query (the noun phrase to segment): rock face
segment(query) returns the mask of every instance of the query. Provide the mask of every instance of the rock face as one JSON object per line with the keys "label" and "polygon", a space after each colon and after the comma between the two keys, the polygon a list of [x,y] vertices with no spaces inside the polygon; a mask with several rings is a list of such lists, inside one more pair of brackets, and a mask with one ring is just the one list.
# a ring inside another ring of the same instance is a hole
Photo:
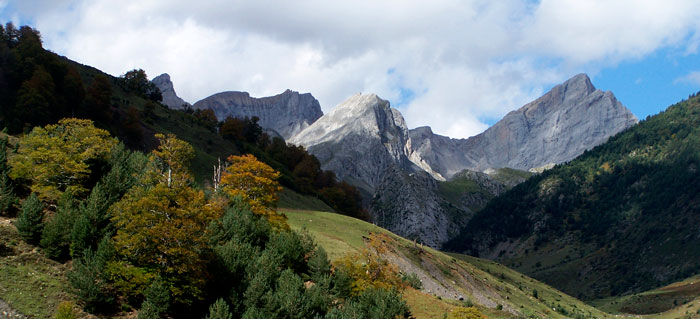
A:
{"label": "rock face", "polygon": [[370,212],[375,222],[385,228],[408,239],[415,239],[432,247],[439,247],[443,243],[457,235],[460,229],[465,226],[469,219],[473,216],[473,212],[467,208],[454,206],[439,195],[439,182],[423,171],[412,173],[399,171],[393,166],[390,172],[384,175],[382,182],[378,185],[370,206]]}
{"label": "rock face", "polygon": [[163,98],[162,103],[172,109],[183,109],[191,105],[179,97],[177,95],[174,89],[174,86],[168,73],[164,73],[154,78],[151,82],[155,84],[160,90]]}
{"label": "rock face", "polygon": [[310,93],[300,94],[292,90],[287,90],[281,94],[269,97],[258,98],[250,97],[249,93],[232,91],[217,93],[195,103],[193,107],[197,109],[212,109],[220,121],[229,116],[236,118],[241,118],[257,116],[260,120],[258,124],[264,129],[273,130],[287,140],[313,123],[323,115],[319,102]]}
{"label": "rock face", "polygon": [[603,92],[595,89],[587,75],[579,74],[554,88],[543,96],[515,111],[510,112],[501,120],[481,134],[467,139],[452,139],[432,133],[429,128],[418,128],[411,131],[412,148],[409,157],[421,167],[428,166],[437,174],[432,174],[437,178],[447,178],[464,169],[483,171],[487,169],[507,167],[525,170],[568,161],[589,149],[604,142],[611,136],[637,123],[637,118],[615,98],[611,92]]}
{"label": "rock face", "polygon": [[371,196],[392,165],[410,171],[420,170],[408,160],[407,155],[409,149],[408,130],[402,116],[397,110],[390,108],[388,101],[381,99],[374,94],[357,94],[338,105],[331,113],[326,114],[300,133],[290,139],[290,143],[304,146],[319,159],[324,169],[334,171],[339,179],[349,181]]}

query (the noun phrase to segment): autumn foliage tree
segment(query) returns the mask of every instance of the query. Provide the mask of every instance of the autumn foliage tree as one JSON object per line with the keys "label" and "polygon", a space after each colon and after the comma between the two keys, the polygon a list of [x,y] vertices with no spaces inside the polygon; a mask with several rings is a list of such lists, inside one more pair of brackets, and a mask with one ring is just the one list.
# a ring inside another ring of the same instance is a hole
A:
{"label": "autumn foliage tree", "polygon": [[278,194],[282,189],[277,180],[281,174],[266,164],[258,160],[251,154],[240,156],[230,156],[228,160],[230,164],[223,173],[221,178],[220,187],[225,194],[231,199],[239,197],[249,205],[252,211],[256,214],[264,216],[276,227],[281,228],[288,228],[286,221],[286,216],[277,212],[276,209],[278,198]]}
{"label": "autumn foliage tree", "polygon": [[335,262],[336,269],[348,275],[352,280],[351,286],[353,295],[359,295],[367,289],[403,289],[406,285],[400,276],[398,267],[381,256],[386,250],[383,242],[389,240],[385,235],[377,234],[373,234],[366,248],[359,252],[347,255]]}
{"label": "autumn foliage tree", "polygon": [[11,171],[10,176],[15,179],[26,179],[30,181],[32,191],[37,193],[42,200],[55,203],[64,191],[76,197],[80,197],[88,192],[86,183],[91,173],[91,165],[108,158],[113,147],[117,142],[107,131],[95,128],[92,121],[72,118],[67,118],[45,127],[35,127],[28,135],[21,139],[18,154],[10,158]]}
{"label": "autumn foliage tree", "polygon": [[[134,267],[154,278],[160,276],[168,285],[175,303],[188,304],[202,297],[202,290],[207,278],[205,270],[201,263],[201,254],[206,248],[206,226],[215,216],[215,211],[208,206],[203,192],[192,187],[192,178],[187,165],[194,155],[193,148],[187,143],[177,139],[172,135],[165,136],[158,134],[160,145],[149,158],[149,166],[143,179],[118,202],[113,205],[110,209],[117,232],[114,238],[115,249],[126,263],[123,267],[116,267],[118,273]],[[140,287],[137,291],[143,291],[144,287]]]}

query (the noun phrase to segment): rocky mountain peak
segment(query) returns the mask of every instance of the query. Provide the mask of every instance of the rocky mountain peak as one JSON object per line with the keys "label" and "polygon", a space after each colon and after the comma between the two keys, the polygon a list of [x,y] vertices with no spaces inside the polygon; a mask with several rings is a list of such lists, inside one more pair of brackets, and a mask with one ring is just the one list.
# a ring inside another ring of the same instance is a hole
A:
{"label": "rocky mountain peak", "polygon": [[217,93],[195,103],[193,107],[197,109],[212,109],[219,120],[223,120],[230,116],[236,118],[251,118],[255,116],[260,119],[259,124],[262,128],[274,131],[287,140],[310,125],[323,115],[319,102],[310,93],[301,93],[287,89],[282,93],[274,96],[259,98],[251,97],[248,92],[230,91]]}
{"label": "rocky mountain peak", "polygon": [[447,178],[464,169],[483,171],[487,169],[507,167],[526,170],[554,163],[560,163],[573,159],[584,151],[604,142],[611,136],[637,123],[637,118],[609,92],[603,92],[595,88],[586,74],[579,74],[556,86],[541,97],[508,114],[504,118],[482,133],[468,139],[452,139],[423,131],[411,130],[412,148],[410,156],[411,160],[424,166],[428,165],[436,172]]}
{"label": "rocky mountain peak", "polygon": [[351,180],[370,196],[383,177],[387,167],[393,165],[404,167],[412,166],[411,162],[406,157],[410,143],[406,124],[400,112],[390,107],[390,103],[374,94],[357,94],[350,97],[335,107],[330,113],[325,115],[300,133],[290,139],[290,143],[304,146],[319,159],[324,169],[333,170],[339,178]]}
{"label": "rocky mountain peak", "polygon": [[163,99],[162,103],[172,109],[182,109],[192,105],[178,96],[175,91],[173,82],[172,82],[169,74],[165,73],[152,79],[151,83],[153,83],[158,87],[162,94]]}

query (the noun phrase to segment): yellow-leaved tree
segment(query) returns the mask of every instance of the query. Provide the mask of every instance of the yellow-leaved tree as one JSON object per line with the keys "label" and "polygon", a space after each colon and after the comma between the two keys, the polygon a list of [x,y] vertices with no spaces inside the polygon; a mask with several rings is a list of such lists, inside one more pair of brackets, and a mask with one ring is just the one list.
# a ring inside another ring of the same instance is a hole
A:
{"label": "yellow-leaved tree", "polygon": [[114,239],[115,249],[122,260],[111,264],[109,268],[112,278],[118,287],[127,287],[129,291],[121,292],[127,295],[136,295],[145,289],[146,281],[139,288],[131,284],[139,280],[132,274],[138,274],[142,278],[162,278],[168,285],[175,302],[186,304],[203,297],[203,288],[207,278],[201,255],[207,248],[206,232],[208,223],[218,217],[219,212],[208,205],[203,192],[192,187],[192,178],[187,165],[194,155],[193,147],[171,135],[156,134],[161,144],[150,156],[148,169],[141,182],[110,208],[112,219],[117,229]]}
{"label": "yellow-leaved tree", "polygon": [[278,228],[285,229],[289,227],[286,222],[286,215],[276,212],[278,197],[278,193],[283,189],[277,181],[281,174],[252,155],[244,155],[242,156],[231,156],[227,159],[230,164],[221,175],[220,188],[230,199],[239,197],[249,205],[254,213],[264,216],[274,226]]}
{"label": "yellow-leaved tree", "polygon": [[336,270],[346,273],[352,280],[351,286],[353,295],[359,295],[368,288],[391,289],[393,288],[402,289],[407,285],[402,280],[397,266],[388,262],[382,255],[387,251],[384,242],[393,240],[384,234],[371,234],[366,247],[359,252],[346,255],[334,263]]}
{"label": "yellow-leaved tree", "polygon": [[11,167],[10,176],[14,179],[28,179],[31,183],[31,190],[39,195],[42,200],[55,203],[65,191],[76,197],[80,197],[86,194],[88,190],[84,184],[90,175],[91,171],[90,165],[101,159],[106,160],[117,143],[117,139],[110,137],[108,131],[94,127],[93,122],[89,120],[67,118],[61,120],[56,124],[48,125],[44,127],[36,127],[27,135],[20,139],[20,145],[17,154],[9,158],[9,163]]}

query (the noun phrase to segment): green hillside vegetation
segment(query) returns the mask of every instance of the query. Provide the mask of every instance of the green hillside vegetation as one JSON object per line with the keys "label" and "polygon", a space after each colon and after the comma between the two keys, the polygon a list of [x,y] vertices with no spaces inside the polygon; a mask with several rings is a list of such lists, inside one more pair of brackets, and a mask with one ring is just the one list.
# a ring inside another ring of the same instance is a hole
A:
{"label": "green hillside vegetation", "polygon": [[446,245],[447,249],[493,258],[580,298],[591,299],[642,292],[696,274],[700,268],[700,239],[697,235],[700,215],[700,100],[696,95],[691,97],[613,137],[607,142],[571,161],[533,177],[492,201],[471,220],[460,236]]}
{"label": "green hillside vegetation", "polygon": [[[196,186],[188,164],[195,152],[189,144],[170,135],[156,134],[159,146],[148,155],[127,149],[105,131],[94,127],[90,120],[62,119],[59,123],[36,128],[18,140],[17,150],[0,147],[0,176],[11,175],[20,194],[32,193],[20,200],[16,218],[1,217],[0,232],[2,246],[0,298],[21,313],[47,319],[58,309],[69,314],[74,310],[71,301],[86,313],[107,317],[136,316],[140,318],[200,318],[216,314],[231,318],[408,318],[411,312],[401,296],[405,280],[384,271],[384,277],[367,284],[358,285],[364,272],[356,274],[351,267],[332,266],[324,251],[306,233],[290,231],[284,216],[275,212],[278,173],[252,156],[237,157],[238,164],[224,169],[221,178],[221,190],[208,195]],[[255,179],[249,180],[248,173],[237,175],[241,170],[253,174]]]}
{"label": "green hillside vegetation", "polygon": [[509,168],[501,168],[489,174],[476,173],[465,170],[456,174],[449,180],[439,182],[438,187],[438,194],[449,203],[456,207],[465,208],[473,211],[477,211],[483,208],[487,202],[506,190],[524,181],[533,174],[528,172]]}
{"label": "green hillside vegetation", "polygon": [[[306,229],[328,253],[330,259],[337,259],[349,252],[361,251],[371,239],[380,236],[387,247],[387,257],[401,266],[402,271],[413,270],[423,282],[423,291],[412,290],[407,292],[409,305],[417,318],[438,318],[455,307],[474,304],[489,318],[612,318],[612,316],[594,308],[543,283],[532,279],[495,262],[458,254],[446,254],[427,247],[421,248],[414,246],[414,243],[367,222],[334,213],[296,210],[286,212],[291,229]],[[438,287],[442,291],[451,291],[450,296],[444,295],[439,298],[427,292]],[[460,302],[456,296],[463,296],[464,300]],[[537,298],[532,295],[536,290]],[[425,304],[433,304],[427,308]],[[419,313],[416,309],[422,309]],[[511,311],[520,315],[515,315]]]}
{"label": "green hillside vegetation", "polygon": [[[640,293],[630,295],[606,298],[593,301],[590,303],[598,308],[611,313],[648,314],[654,314],[668,311],[673,312],[673,308],[684,309],[690,313],[700,301],[700,276],[693,276],[682,281],[671,284],[663,287]],[[696,310],[695,315],[699,315]]]}

